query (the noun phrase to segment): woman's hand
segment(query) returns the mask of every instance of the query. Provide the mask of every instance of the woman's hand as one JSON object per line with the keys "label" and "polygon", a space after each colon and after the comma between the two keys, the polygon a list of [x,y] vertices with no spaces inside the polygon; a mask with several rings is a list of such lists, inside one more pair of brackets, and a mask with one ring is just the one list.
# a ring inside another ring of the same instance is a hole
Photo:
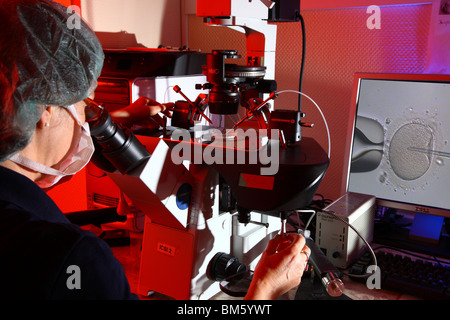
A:
{"label": "woman's hand", "polygon": [[300,284],[301,278],[306,267],[311,251],[306,245],[306,241],[304,237],[294,233],[289,233],[282,235],[278,235],[270,241],[260,260],[255,269],[253,279],[246,296],[245,299],[260,300],[272,300],[277,298]]}
{"label": "woman's hand", "polygon": [[125,108],[110,112],[113,121],[123,127],[130,127],[135,124],[146,126],[152,128],[157,128],[162,124],[161,122],[162,118],[160,114],[162,114],[170,118],[172,116],[171,113],[174,107],[174,103],[161,104],[151,98],[141,97],[131,105]]}

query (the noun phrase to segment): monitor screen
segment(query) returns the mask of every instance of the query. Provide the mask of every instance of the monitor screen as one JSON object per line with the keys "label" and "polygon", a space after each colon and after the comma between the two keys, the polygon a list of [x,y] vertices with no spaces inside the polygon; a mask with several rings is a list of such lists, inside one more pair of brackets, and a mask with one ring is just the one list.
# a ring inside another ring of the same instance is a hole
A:
{"label": "monitor screen", "polygon": [[422,75],[380,74],[356,74],[353,101],[355,113],[355,120],[353,128],[353,137],[347,186],[347,191],[374,195],[379,205],[415,212],[450,217],[450,75]]}

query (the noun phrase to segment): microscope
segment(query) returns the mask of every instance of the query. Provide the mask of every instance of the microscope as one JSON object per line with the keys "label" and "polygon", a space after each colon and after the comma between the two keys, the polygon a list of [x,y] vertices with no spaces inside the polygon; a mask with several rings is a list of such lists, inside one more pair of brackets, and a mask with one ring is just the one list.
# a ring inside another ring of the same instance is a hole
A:
{"label": "microscope", "polygon": [[[268,17],[280,16],[282,1],[218,1],[212,2],[197,0],[197,15],[203,16],[206,24],[225,26],[244,32],[247,40],[246,65],[242,66],[229,62],[241,56],[234,50],[216,50],[207,55],[206,65],[202,67],[207,83],[196,84],[196,88],[209,92],[192,101],[184,95],[180,85],[173,88],[184,100],[176,102],[170,126],[163,125],[160,131],[152,134],[141,134],[116,127],[106,110],[91,100],[86,100],[87,108],[86,112],[92,135],[104,159],[107,175],[145,216],[145,220],[138,290],[141,295],[158,292],[176,299],[209,299],[220,291],[217,281],[225,277],[220,269],[224,266],[236,273],[245,265],[253,269],[270,239],[279,232],[287,214],[309,205],[329,165],[328,155],[314,139],[301,137],[302,117],[300,110],[273,110],[270,102],[277,97],[274,77],[276,25],[267,23]],[[214,125],[205,113],[207,107],[210,114],[221,116],[237,114],[240,107],[245,108],[245,115],[230,128]]]}

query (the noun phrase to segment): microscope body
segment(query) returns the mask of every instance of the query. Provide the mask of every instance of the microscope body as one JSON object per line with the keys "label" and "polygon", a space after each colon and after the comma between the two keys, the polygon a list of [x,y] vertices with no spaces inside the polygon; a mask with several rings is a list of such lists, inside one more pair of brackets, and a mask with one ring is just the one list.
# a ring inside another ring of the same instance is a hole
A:
{"label": "microscope body", "polygon": [[241,224],[235,212],[225,211],[219,203],[222,199],[219,171],[214,166],[196,162],[196,152],[204,153],[205,145],[200,143],[188,143],[193,152],[182,160],[181,164],[174,162],[174,146],[181,142],[146,136],[136,136],[149,152],[151,156],[139,166],[125,174],[119,172],[107,173],[111,179],[132,201],[134,205],[146,214],[145,221],[138,288],[138,293],[142,295],[157,292],[178,299],[209,299],[220,291],[219,283],[209,277],[210,272],[208,269],[215,254],[222,252],[230,253],[250,268],[254,268],[270,239],[279,231],[280,225],[279,218],[262,214],[254,213],[253,220],[260,223]]}
{"label": "microscope body", "polygon": [[[312,139],[300,139],[300,116],[298,112],[272,112],[268,101],[275,98],[274,63],[276,26],[267,24],[267,13],[274,1],[255,1],[244,4],[258,9],[241,11],[238,6],[243,1],[217,1],[214,6],[210,1],[198,1],[198,15],[204,16],[207,24],[228,26],[234,29],[244,29],[247,40],[247,65],[243,67],[225,63],[225,59],[238,57],[236,51],[215,51],[209,55],[203,72],[208,82],[198,87],[208,91],[209,111],[214,114],[225,115],[236,113],[237,107],[244,106],[247,110],[246,116],[236,129],[254,129],[260,143],[254,148],[227,146],[228,135],[207,144],[195,137],[195,123],[193,116],[185,117],[186,111],[204,118],[202,99],[175,104],[183,108],[175,108],[172,124],[178,119],[188,120],[180,126],[190,131],[194,125],[194,135],[191,141],[181,141],[168,137],[166,127],[163,135],[140,135],[136,132],[136,137],[149,153],[139,165],[126,172],[116,171],[106,174],[145,216],[145,221],[138,288],[138,293],[144,295],[154,291],[178,299],[209,299],[220,291],[220,286],[210,275],[211,263],[217,253],[225,252],[235,256],[250,269],[254,269],[269,240],[278,233],[281,227],[280,215],[309,205],[328,167],[329,159],[319,144]],[[218,154],[227,155],[230,150],[243,154],[246,159],[256,154],[257,163],[217,161],[211,164],[206,161],[195,161],[197,155],[204,156],[206,151],[216,158]],[[275,172],[263,173],[268,164],[261,155],[270,153],[279,168]],[[232,6],[227,17],[219,17],[209,9],[224,9],[228,5]],[[174,160],[174,150],[187,145],[184,155],[182,161]],[[238,17],[242,13],[251,13],[249,17]],[[294,124],[286,129],[286,123]],[[282,134],[291,131],[287,137]]]}
{"label": "microscope body", "polygon": [[207,299],[218,292],[217,283],[207,278],[207,267],[216,252],[230,252],[231,215],[219,212],[219,203],[218,174],[206,166],[188,163],[174,164],[170,147],[164,139],[142,136],[137,137],[151,154],[149,160],[128,174],[110,173],[109,177],[123,190],[136,206],[146,214],[142,247],[138,293],[145,296],[153,291],[178,299],[187,300]]}

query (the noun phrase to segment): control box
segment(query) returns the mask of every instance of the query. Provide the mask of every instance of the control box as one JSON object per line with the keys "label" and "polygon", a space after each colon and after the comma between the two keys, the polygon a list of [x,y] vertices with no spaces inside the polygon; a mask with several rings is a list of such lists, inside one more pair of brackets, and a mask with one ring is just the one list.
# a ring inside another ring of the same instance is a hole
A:
{"label": "control box", "polygon": [[364,242],[352,228],[334,216],[325,211],[332,212],[337,216],[355,228],[365,240],[370,244],[373,239],[374,222],[375,212],[375,196],[349,192],[325,208],[317,213],[316,230],[315,242],[319,246],[331,263],[337,267],[345,269],[359,257],[366,248]]}

